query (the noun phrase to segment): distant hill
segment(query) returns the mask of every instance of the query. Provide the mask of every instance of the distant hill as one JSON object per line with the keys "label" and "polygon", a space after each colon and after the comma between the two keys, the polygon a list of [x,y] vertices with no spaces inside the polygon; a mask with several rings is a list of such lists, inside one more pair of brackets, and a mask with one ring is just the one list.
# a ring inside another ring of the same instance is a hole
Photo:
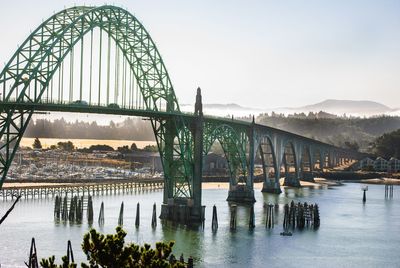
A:
{"label": "distant hill", "polygon": [[339,100],[329,99],[322,102],[297,108],[291,108],[292,110],[304,112],[313,112],[324,111],[329,113],[341,115],[345,114],[358,115],[362,116],[363,115],[378,115],[390,113],[396,110],[380,103],[372,101],[365,101],[343,100]]}
{"label": "distant hill", "polygon": [[[203,110],[206,114],[220,116],[232,115],[237,116],[246,116],[250,114],[254,114],[269,113],[273,112],[287,114],[300,113],[302,112],[307,113],[312,112],[317,113],[321,111],[335,115],[341,115],[345,114],[349,115],[358,116],[389,115],[396,116],[400,115],[400,109],[393,109],[387,106],[377,102],[371,101],[338,100],[333,99],[329,99],[315,104],[298,107],[274,108],[265,108],[263,109],[246,107],[234,103],[226,104],[203,104]],[[183,111],[192,112],[194,108],[192,104],[183,104],[181,107]]]}

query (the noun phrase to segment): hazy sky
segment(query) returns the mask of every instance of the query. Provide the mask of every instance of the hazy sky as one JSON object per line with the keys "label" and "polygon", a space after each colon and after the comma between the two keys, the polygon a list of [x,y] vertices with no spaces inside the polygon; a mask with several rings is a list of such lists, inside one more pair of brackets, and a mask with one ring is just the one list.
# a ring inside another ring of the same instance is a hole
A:
{"label": "hazy sky", "polygon": [[[202,87],[204,103],[236,103],[246,106],[262,108],[297,106],[318,102],[328,98],[340,99],[373,100],[381,102],[392,107],[400,107],[400,0],[336,0],[234,1],[230,0],[176,1],[127,0],[110,3],[127,8],[143,23],[155,41],[171,76],[180,103],[194,103],[196,86]],[[101,5],[105,1],[76,1],[44,0],[27,1],[15,0],[10,1],[0,0],[0,63],[6,62],[31,31],[55,12],[74,5]]]}

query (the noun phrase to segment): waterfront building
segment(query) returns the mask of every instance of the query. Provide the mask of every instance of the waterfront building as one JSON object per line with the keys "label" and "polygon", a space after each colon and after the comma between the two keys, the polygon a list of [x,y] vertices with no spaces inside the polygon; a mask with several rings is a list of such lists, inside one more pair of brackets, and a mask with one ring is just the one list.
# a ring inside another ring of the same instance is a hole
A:
{"label": "waterfront building", "polygon": [[371,168],[371,170],[374,166],[374,160],[368,157],[365,158],[359,161],[359,169],[367,169]]}
{"label": "waterfront building", "polygon": [[375,171],[379,171],[384,172],[388,171],[388,161],[381,157],[379,157],[374,161],[373,166]]}
{"label": "waterfront building", "polygon": [[388,162],[388,172],[400,172],[400,160],[397,159],[393,157],[392,156]]}

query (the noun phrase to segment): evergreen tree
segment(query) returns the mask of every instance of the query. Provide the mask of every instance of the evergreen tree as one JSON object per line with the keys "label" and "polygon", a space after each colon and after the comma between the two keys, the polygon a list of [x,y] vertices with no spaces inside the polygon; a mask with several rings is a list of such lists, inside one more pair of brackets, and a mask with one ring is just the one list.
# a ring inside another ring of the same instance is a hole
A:
{"label": "evergreen tree", "polygon": [[35,149],[42,149],[42,146],[40,140],[36,137],[32,146],[34,150]]}
{"label": "evergreen tree", "polygon": [[[174,242],[165,243],[161,242],[156,243],[155,249],[152,249],[150,245],[144,243],[144,246],[140,246],[132,243],[125,245],[125,241],[124,239],[127,233],[120,227],[116,227],[116,234],[105,235],[98,233],[95,229],[91,229],[83,238],[82,249],[87,258],[88,263],[81,263],[81,267],[86,268],[105,267],[109,268],[136,267],[185,267],[184,263],[175,259],[171,253]],[[40,265],[45,268],[74,268],[78,265],[69,262],[66,256],[62,257],[63,265],[55,265],[55,256],[49,257],[51,258],[41,260]],[[168,260],[175,260],[171,262]]]}

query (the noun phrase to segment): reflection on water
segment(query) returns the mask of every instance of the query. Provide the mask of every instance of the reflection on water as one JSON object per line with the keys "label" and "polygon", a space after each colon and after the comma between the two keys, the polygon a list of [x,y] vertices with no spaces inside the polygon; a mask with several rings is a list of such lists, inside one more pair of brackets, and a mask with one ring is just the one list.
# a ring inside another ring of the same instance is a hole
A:
{"label": "reflection on water", "polygon": [[[239,205],[237,211],[237,231],[230,231],[229,225],[230,219],[229,203],[225,201],[227,194],[227,189],[208,189],[203,191],[204,202],[206,206],[206,220],[204,228],[193,229],[171,223],[159,221],[156,229],[151,228],[152,205],[156,201],[158,213],[162,199],[162,191],[120,195],[94,196],[94,213],[97,220],[101,202],[105,203],[105,225],[100,228],[95,220],[94,227],[103,232],[112,233],[117,225],[120,204],[124,200],[124,229],[128,232],[127,241],[138,243],[175,240],[174,253],[178,258],[182,252],[185,257],[193,256],[198,266],[261,267],[391,267],[398,267],[400,260],[398,249],[400,242],[400,187],[394,187],[394,199],[385,199],[384,186],[376,185],[369,186],[366,205],[362,205],[362,192],[359,184],[346,184],[335,188],[310,188],[292,189],[286,188],[282,194],[278,195],[256,192],[255,215],[255,230],[248,229],[250,207]],[[76,225],[53,223],[53,211],[54,199],[21,200],[11,215],[0,228],[0,262],[3,267],[26,267],[22,264],[27,258],[31,237],[35,236],[40,258],[54,255],[58,258],[66,253],[66,242],[70,239],[77,259],[84,260],[80,250],[82,235],[89,230],[88,224]],[[316,231],[309,229],[301,231],[295,230],[292,237],[284,237],[279,235],[282,231],[283,205],[292,201],[299,202],[318,203],[320,207],[321,227]],[[264,203],[279,203],[279,208],[275,213],[275,229],[265,229],[266,211]],[[215,234],[211,231],[212,207],[215,203],[217,207],[219,228]],[[140,202],[141,216],[139,229],[134,227],[136,202]],[[0,214],[3,215],[7,208],[11,205],[11,201],[0,201]]]}

